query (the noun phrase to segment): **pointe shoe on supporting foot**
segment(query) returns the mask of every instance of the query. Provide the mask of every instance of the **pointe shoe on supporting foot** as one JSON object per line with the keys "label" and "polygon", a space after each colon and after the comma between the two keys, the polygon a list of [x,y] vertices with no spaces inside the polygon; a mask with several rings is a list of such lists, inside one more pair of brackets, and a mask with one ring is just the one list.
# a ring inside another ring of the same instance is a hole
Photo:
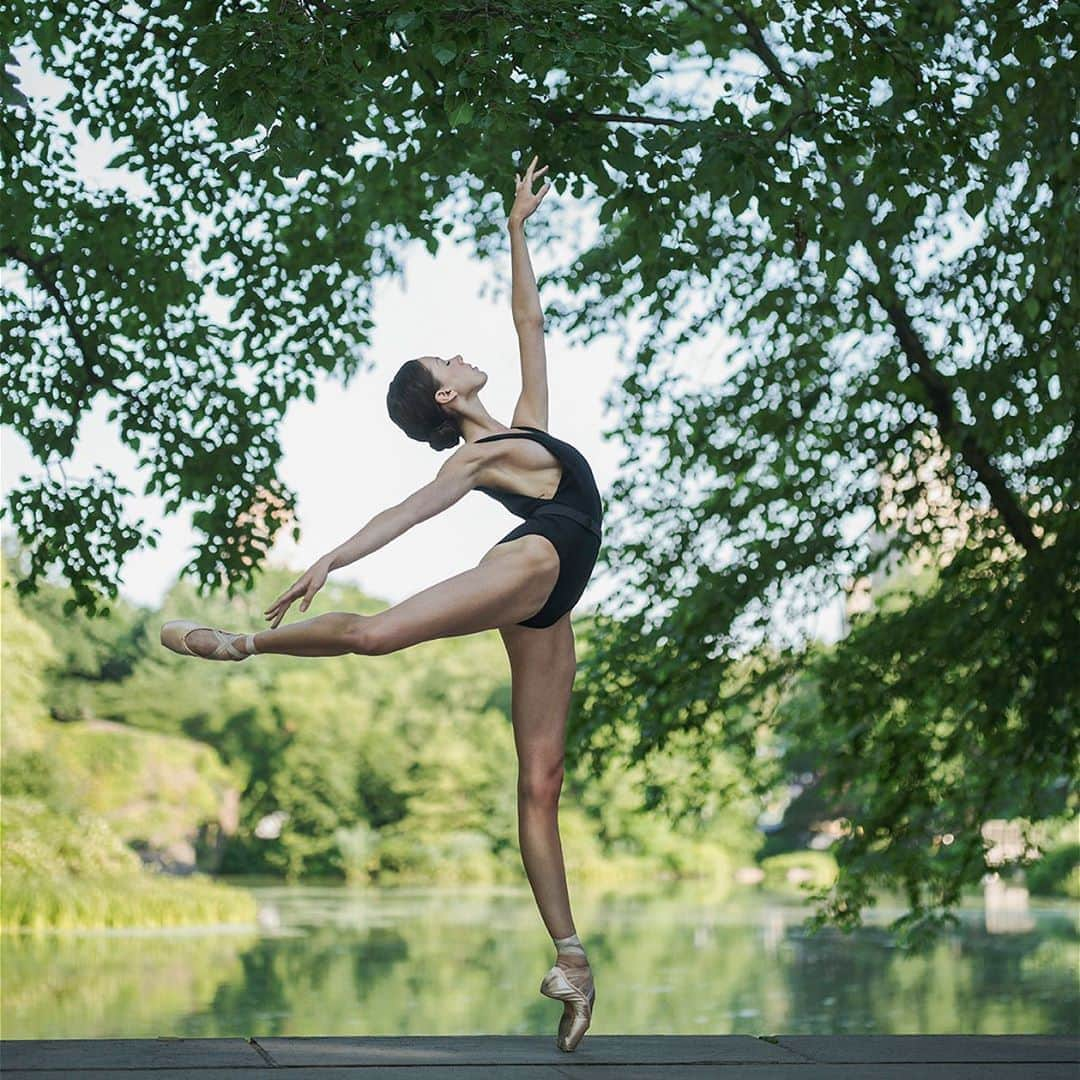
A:
{"label": "pointe shoe on supporting foot", "polygon": [[569,1052],[575,1050],[591,1023],[595,994],[591,971],[586,965],[570,972],[556,964],[548,972],[542,981],[540,989],[542,995],[564,1002],[564,1011],[559,1023],[556,1043],[559,1049]]}
{"label": "pointe shoe on supporting foot", "polygon": [[[173,620],[163,625],[160,634],[161,644],[179,654],[214,660],[228,660],[241,661],[253,654],[245,651],[233,643],[235,638],[243,638],[245,635],[232,635],[217,629],[203,626],[192,620]],[[189,634],[196,630],[207,630],[215,636],[217,643],[213,651],[206,655],[194,652],[188,646],[186,640]]]}

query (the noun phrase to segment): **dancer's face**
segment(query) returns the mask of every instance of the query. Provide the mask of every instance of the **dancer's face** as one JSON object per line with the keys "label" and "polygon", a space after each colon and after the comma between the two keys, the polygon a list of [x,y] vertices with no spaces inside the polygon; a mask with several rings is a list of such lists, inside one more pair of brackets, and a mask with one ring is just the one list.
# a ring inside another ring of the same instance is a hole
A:
{"label": "dancer's face", "polygon": [[[487,374],[475,366],[465,362],[460,354],[449,358],[437,356],[426,356],[418,358],[432,373],[440,387],[453,391],[461,397],[470,397],[486,384],[488,378]],[[450,403],[441,399],[447,395],[440,394],[439,403],[445,406]]]}

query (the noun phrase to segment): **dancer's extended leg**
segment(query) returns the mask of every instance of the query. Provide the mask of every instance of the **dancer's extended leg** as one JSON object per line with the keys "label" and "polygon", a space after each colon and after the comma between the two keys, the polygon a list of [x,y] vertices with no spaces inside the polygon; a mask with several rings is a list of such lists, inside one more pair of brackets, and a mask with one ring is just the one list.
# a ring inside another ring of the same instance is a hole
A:
{"label": "dancer's extended leg", "polygon": [[[349,653],[372,655],[391,652],[431,639],[474,633],[527,619],[543,605],[555,584],[559,568],[557,551],[545,537],[531,535],[501,544],[490,550],[476,567],[434,585],[370,617],[349,612],[333,612],[253,634],[254,652],[305,656],[334,656]],[[191,632],[186,641],[190,649],[205,656],[216,644],[210,631]],[[237,635],[233,643],[244,649],[245,635]]]}

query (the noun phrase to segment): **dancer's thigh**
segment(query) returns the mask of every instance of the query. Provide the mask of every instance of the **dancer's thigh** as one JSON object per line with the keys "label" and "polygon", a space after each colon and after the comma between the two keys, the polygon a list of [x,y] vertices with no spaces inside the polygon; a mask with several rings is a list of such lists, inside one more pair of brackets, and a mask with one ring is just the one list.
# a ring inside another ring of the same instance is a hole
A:
{"label": "dancer's thigh", "polygon": [[565,748],[566,723],[576,668],[575,642],[569,611],[548,628],[532,628],[513,625],[499,628],[511,665],[512,699],[511,710],[515,743],[519,764],[519,787],[536,796],[555,792],[561,777]]}
{"label": "dancer's thigh", "polygon": [[547,537],[528,535],[497,545],[484,555],[478,566],[434,585],[371,617],[360,632],[366,640],[364,651],[378,653],[395,651],[426,640],[474,633],[527,619],[542,607],[554,586],[559,572],[558,554]]}

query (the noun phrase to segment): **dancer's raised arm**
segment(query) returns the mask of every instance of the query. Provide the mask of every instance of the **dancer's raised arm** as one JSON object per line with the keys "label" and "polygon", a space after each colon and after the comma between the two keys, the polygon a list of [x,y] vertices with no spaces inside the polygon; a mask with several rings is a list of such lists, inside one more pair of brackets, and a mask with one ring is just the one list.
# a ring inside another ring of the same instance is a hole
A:
{"label": "dancer's raised arm", "polygon": [[316,593],[321,589],[331,571],[351,563],[381,548],[420,522],[436,515],[458,501],[476,485],[481,458],[469,444],[462,447],[442,465],[434,479],[397,504],[377,513],[364,527],[332,551],[318,560],[263,613],[272,621],[271,628],[276,627],[296,599],[303,597],[299,611],[306,611]]}
{"label": "dancer's raised arm", "polygon": [[538,157],[534,157],[522,178],[515,174],[516,186],[515,200],[506,225],[510,235],[512,283],[512,313],[518,336],[522,378],[522,388],[511,422],[512,426],[532,426],[546,430],[548,422],[548,391],[544,334],[544,319],[537,286],[525,240],[524,223],[540,203],[550,187],[549,180],[535,196],[532,192],[532,181],[547,169],[546,165],[533,172]]}

